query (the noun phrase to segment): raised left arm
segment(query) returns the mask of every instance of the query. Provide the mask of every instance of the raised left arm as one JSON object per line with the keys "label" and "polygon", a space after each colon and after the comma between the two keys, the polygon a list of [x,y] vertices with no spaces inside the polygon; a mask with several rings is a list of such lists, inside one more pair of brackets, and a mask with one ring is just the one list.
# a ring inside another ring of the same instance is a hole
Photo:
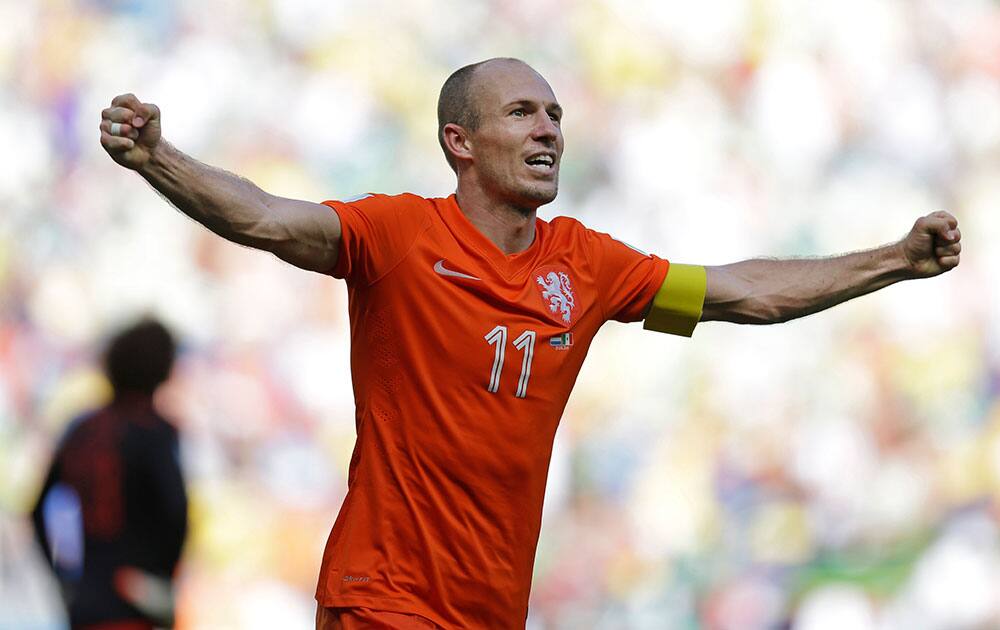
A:
{"label": "raised left arm", "polygon": [[818,259],[753,259],[721,266],[705,266],[706,289],[701,321],[725,321],[749,324],[767,324],[784,322],[820,311],[902,280],[931,277],[948,271],[959,264],[961,245],[957,219],[947,212],[938,211],[918,219],[907,236],[898,242],[871,250]]}

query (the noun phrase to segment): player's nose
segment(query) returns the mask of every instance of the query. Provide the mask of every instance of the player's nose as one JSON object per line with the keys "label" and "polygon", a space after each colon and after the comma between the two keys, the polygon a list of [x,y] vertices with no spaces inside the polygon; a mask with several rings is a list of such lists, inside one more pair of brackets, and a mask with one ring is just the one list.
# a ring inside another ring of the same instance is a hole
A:
{"label": "player's nose", "polygon": [[541,141],[545,141],[548,143],[554,143],[558,138],[561,132],[559,128],[545,111],[541,111],[536,116],[536,121],[532,131],[532,138]]}

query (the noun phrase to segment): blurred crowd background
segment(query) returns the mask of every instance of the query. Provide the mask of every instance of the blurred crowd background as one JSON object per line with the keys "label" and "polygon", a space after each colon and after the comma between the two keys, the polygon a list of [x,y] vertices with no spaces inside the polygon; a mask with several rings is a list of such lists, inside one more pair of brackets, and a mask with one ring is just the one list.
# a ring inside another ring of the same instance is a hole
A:
{"label": "blurred crowd background", "polygon": [[182,430],[192,527],[179,580],[178,628],[310,628],[320,553],[343,497],[354,432],[345,290],[341,283],[222,241],[172,209],[136,176],[117,167],[98,145],[100,112],[116,94],[130,91],[162,108],[164,137],[197,158],[248,177],[272,193],[315,200],[349,197],[369,191],[447,196],[455,184],[434,137],[439,86],[454,68],[492,56],[521,56],[548,78],[566,111],[561,194],[540,216],[565,214],[674,261],[715,265],[755,256],[823,255],[871,247],[903,237],[918,216],[943,207],[960,217],[965,249],[959,269],[943,277],[898,285],[819,315],[772,328],[706,324],[689,340],[644,333],[639,326],[608,325],[593,346],[557,436],[534,579],[528,629],[983,629],[1000,627],[1000,57],[1000,3],[994,0],[529,0],[297,1],[0,0],[0,610],[2,629],[62,628],[56,592],[30,536],[27,517],[55,442],[70,418],[103,402],[109,392],[94,359],[112,328],[145,312],[163,318],[183,341],[179,364],[161,402]]}

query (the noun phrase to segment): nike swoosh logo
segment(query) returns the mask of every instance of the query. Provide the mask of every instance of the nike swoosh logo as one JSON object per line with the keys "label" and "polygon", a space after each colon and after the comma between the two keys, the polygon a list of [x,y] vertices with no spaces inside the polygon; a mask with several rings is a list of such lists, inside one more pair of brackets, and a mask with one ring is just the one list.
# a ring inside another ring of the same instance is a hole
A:
{"label": "nike swoosh logo", "polygon": [[441,258],[434,266],[434,271],[440,275],[460,278],[472,280],[481,281],[481,279],[470,275],[448,269],[444,267],[445,260]]}

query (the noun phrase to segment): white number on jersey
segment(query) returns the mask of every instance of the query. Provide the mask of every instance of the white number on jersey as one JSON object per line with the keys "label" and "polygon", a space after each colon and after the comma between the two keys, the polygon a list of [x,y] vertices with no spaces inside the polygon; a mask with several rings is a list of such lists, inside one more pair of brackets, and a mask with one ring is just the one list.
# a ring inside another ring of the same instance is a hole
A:
{"label": "white number on jersey", "polygon": [[[491,345],[495,345],[495,354],[487,389],[491,393],[498,392],[505,355],[505,348],[508,338],[508,330],[506,326],[498,325],[485,335],[484,339]],[[519,398],[525,398],[529,381],[536,337],[536,331],[526,330],[513,341],[514,348],[523,352],[521,371],[515,395]]]}

